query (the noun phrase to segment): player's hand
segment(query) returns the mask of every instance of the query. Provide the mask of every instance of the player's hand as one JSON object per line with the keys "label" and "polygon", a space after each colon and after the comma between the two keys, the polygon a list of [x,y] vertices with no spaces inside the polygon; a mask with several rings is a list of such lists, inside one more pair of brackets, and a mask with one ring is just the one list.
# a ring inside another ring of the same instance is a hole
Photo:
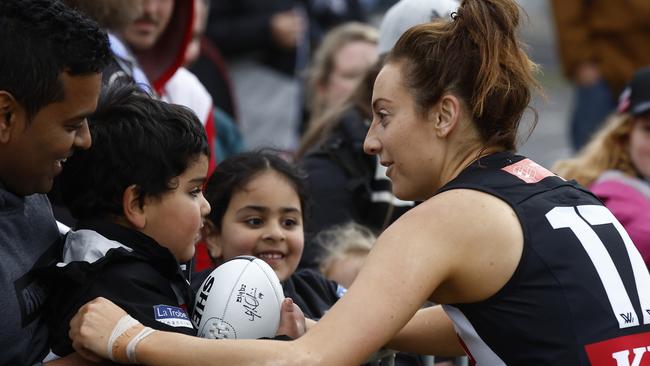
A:
{"label": "player's hand", "polygon": [[285,298],[282,303],[281,308],[281,315],[280,324],[276,335],[286,335],[294,339],[298,338],[306,332],[305,317],[300,308],[293,302],[291,298]]}
{"label": "player's hand", "polygon": [[108,353],[107,348],[110,336],[117,323],[126,313],[125,311],[110,301],[102,297],[98,297],[81,307],[71,321],[70,326],[69,336],[72,341],[72,346],[79,354],[88,359],[94,361],[99,361],[103,358],[108,358]]}

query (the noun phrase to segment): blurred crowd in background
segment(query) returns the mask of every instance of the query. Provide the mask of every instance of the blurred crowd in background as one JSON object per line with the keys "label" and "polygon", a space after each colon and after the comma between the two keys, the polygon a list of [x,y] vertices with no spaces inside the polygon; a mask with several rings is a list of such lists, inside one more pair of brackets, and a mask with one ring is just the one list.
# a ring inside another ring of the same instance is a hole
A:
{"label": "blurred crowd in background", "polygon": [[[163,100],[190,107],[204,123],[212,152],[210,170],[232,154],[269,148],[305,170],[314,208],[305,224],[305,246],[300,268],[321,269],[329,277],[349,287],[367,253],[373,237],[415,204],[394,198],[384,169],[375,158],[364,154],[362,144],[373,113],[370,108],[373,82],[383,58],[406,28],[416,24],[450,18],[459,3],[453,0],[369,0],[167,0],[119,1],[65,0],[89,15],[111,32],[112,47],[120,62],[117,68],[104,74],[104,80],[126,73],[140,85],[150,89]],[[619,160],[598,164],[598,170],[585,180],[579,172],[595,164],[586,159],[565,161],[584,148],[610,115],[628,114],[630,92],[633,107],[650,101],[638,96],[650,82],[643,78],[644,85],[625,90],[635,71],[650,64],[650,51],[644,46],[650,39],[650,6],[644,1],[548,1],[520,0],[520,4],[528,16],[522,32],[532,58],[539,66],[538,78],[545,90],[534,97],[533,107],[538,114],[525,115],[523,123],[537,128],[530,136],[524,136],[521,150],[532,158],[557,169],[588,187],[613,171],[621,172],[616,184],[628,184],[640,194],[631,202],[606,192],[601,196],[626,217],[619,220],[629,224],[636,244],[650,247],[646,207],[650,198],[644,158],[623,159],[630,165],[622,168]],[[221,259],[202,244],[193,263],[195,272],[211,268]],[[649,139],[636,155],[650,154],[650,126],[644,125],[637,140]],[[74,225],[61,204],[57,208],[60,221]],[[620,148],[623,155],[630,156],[629,130]],[[624,120],[636,119],[647,122],[644,108]],[[612,147],[595,146],[601,155],[610,156]]]}
{"label": "blurred crowd in background", "polygon": [[[349,288],[379,232],[417,203],[396,198],[391,191],[391,184],[377,158],[363,153],[363,142],[374,113],[371,108],[372,87],[384,56],[408,27],[438,19],[452,19],[458,2],[454,0],[118,0],[64,0],[98,22],[109,34],[114,60],[102,77],[109,84],[126,77],[161,100],[189,107],[203,123],[211,152],[209,173],[231,155],[268,148],[303,170],[312,197],[311,214],[304,223],[305,246],[299,268],[317,271]],[[523,123],[536,129],[524,138],[520,151],[566,178],[575,179],[598,195],[628,230],[647,263],[650,259],[650,68],[650,3],[646,0],[522,0],[518,2],[529,15],[522,32],[532,59],[539,64],[538,78],[545,91],[534,97],[533,112],[524,116]],[[202,242],[188,271],[203,272],[224,260],[222,251]],[[73,228],[75,221],[61,199],[59,186],[50,193],[57,220]],[[432,361],[406,354],[397,356],[398,364],[417,365]],[[460,360],[436,359],[439,365],[449,365]]]}

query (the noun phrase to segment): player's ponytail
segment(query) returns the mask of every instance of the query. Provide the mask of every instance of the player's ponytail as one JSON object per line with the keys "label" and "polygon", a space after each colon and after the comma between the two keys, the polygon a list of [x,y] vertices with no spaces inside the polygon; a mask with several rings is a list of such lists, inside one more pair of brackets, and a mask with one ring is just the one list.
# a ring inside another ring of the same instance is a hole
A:
{"label": "player's ponytail", "polygon": [[444,93],[451,92],[463,99],[486,146],[499,146],[512,151],[515,147],[518,127],[521,118],[531,99],[531,87],[538,87],[533,75],[537,67],[527,56],[518,40],[517,29],[520,19],[519,7],[513,0],[464,0],[450,21],[428,23],[411,28],[400,38],[388,58],[388,62],[404,62],[404,73],[407,86],[411,91],[421,112],[425,111],[436,103]]}

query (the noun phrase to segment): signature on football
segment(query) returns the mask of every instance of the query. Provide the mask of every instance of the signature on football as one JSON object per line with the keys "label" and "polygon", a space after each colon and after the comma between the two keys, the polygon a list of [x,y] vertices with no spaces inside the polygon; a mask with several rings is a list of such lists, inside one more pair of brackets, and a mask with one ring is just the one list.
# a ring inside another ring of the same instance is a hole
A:
{"label": "signature on football", "polygon": [[257,287],[249,287],[247,292],[247,284],[242,284],[239,290],[237,295],[236,302],[242,303],[243,307],[246,311],[244,313],[248,316],[250,321],[255,321],[256,318],[261,318],[261,314],[258,313],[258,308],[260,305],[260,299],[263,299],[264,295],[262,292],[258,292]]}

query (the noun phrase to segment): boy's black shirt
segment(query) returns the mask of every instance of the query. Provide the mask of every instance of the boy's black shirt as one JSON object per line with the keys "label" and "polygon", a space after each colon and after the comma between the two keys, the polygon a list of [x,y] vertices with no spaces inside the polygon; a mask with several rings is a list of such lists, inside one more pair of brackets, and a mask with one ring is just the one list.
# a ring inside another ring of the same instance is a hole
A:
{"label": "boy's black shirt", "polygon": [[99,296],[104,297],[112,301],[144,325],[155,329],[196,335],[196,331],[191,325],[189,313],[193,307],[194,295],[177,262],[171,252],[143,233],[120,225],[104,221],[80,221],[74,233],[66,235],[66,240],[70,240],[69,235],[78,235],[81,230],[91,230],[101,235],[114,246],[116,242],[131,249],[131,251],[123,247],[115,247],[107,250],[104,255],[94,253],[99,259],[83,261],[78,258],[62,268],[54,264],[42,269],[40,273],[49,285],[50,296],[46,305],[46,317],[50,331],[52,351],[61,357],[73,352],[68,334],[70,320],[85,303]]}

